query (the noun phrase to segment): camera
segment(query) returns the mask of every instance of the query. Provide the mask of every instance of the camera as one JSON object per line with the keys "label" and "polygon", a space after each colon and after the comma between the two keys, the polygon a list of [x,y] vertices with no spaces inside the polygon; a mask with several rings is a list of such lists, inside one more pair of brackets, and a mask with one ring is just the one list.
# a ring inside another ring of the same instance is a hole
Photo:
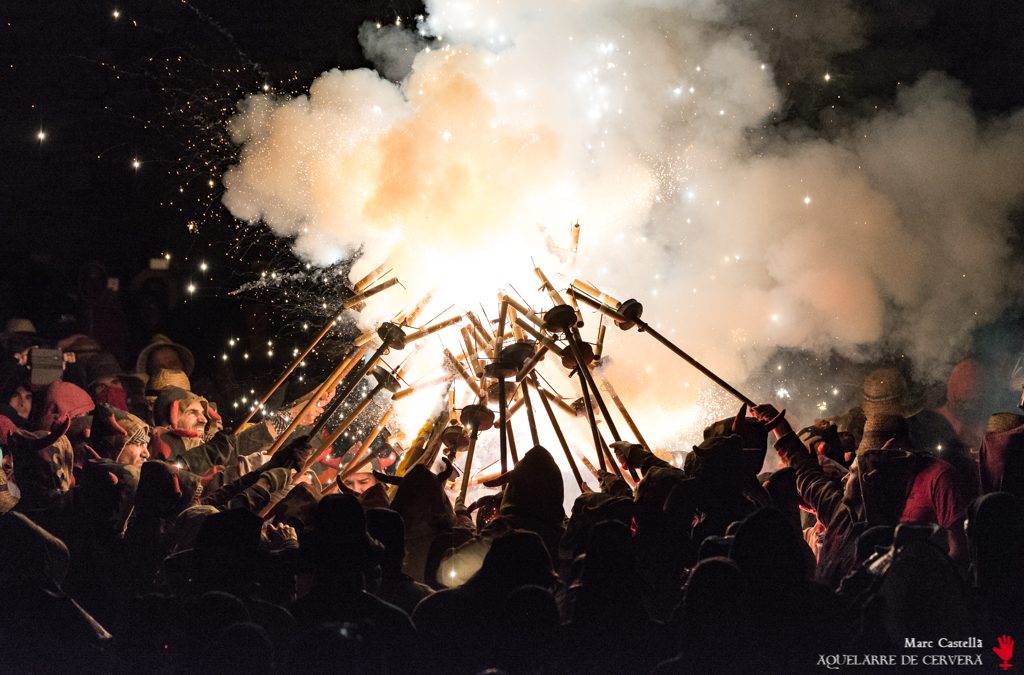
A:
{"label": "camera", "polygon": [[63,374],[65,361],[64,355],[60,349],[52,349],[36,347],[30,350],[29,357],[30,381],[32,385],[45,386],[61,378]]}

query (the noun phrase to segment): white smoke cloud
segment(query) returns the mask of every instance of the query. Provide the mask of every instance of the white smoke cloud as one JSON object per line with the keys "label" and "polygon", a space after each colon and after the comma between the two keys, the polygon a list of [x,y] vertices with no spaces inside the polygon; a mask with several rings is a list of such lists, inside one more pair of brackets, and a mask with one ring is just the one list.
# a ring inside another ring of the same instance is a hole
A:
{"label": "white smoke cloud", "polygon": [[[255,94],[242,102],[230,128],[242,158],[225,176],[225,204],[240,220],[266,222],[312,263],[330,263],[363,245],[365,253],[354,275],[386,260],[415,295],[434,290],[436,307],[491,305],[498,288],[536,289],[531,258],[562,282],[577,275],[618,296],[642,299],[650,322],[727,377],[739,380],[775,348],[790,346],[852,354],[881,341],[900,344],[922,369],[947,366],[976,323],[992,319],[1014,297],[1018,266],[1010,257],[1008,215],[1024,194],[1024,112],[994,121],[976,120],[963,87],[938,73],[904,89],[893,108],[854,123],[831,139],[776,131],[765,122],[787,102],[773,80],[773,56],[805,59],[800,68],[813,72],[835,54],[860,45],[859,22],[847,3],[785,3],[786,12],[805,13],[796,24],[751,2],[465,2],[433,0],[420,31],[441,40],[407,60],[420,37],[391,28],[377,37],[364,30],[360,40],[384,72],[331,70],[316,80],[307,96],[290,99]],[[661,425],[657,402],[704,384],[686,366],[641,335],[609,335],[623,392],[649,411],[644,422]],[[578,220],[583,225],[578,257],[566,256],[569,225]],[[385,79],[409,72],[399,85]]]}

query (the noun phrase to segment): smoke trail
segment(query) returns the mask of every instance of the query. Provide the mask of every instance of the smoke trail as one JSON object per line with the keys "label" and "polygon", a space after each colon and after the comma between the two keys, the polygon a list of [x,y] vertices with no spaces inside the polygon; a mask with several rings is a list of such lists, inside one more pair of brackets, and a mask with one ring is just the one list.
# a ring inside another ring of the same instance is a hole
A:
{"label": "smoke trail", "polygon": [[[1024,193],[1024,112],[984,122],[975,118],[961,85],[936,72],[905,88],[894,105],[825,138],[767,124],[788,103],[772,77],[777,57],[789,72],[815,72],[833,55],[860,45],[859,21],[848,3],[785,2],[769,11],[750,1],[541,3],[433,1],[417,34],[366,27],[360,41],[389,78],[405,77],[396,85],[371,70],[328,71],[313,83],[308,96],[286,99],[256,94],[242,102],[230,128],[242,158],[225,176],[225,204],[240,220],[265,221],[314,264],[329,264],[366,245],[353,276],[387,258],[405,285],[421,294],[433,288],[439,305],[491,302],[498,287],[535,288],[530,257],[562,277],[583,276],[617,296],[644,299],[650,321],[729,378],[741,378],[779,346],[855,354],[881,341],[902,347],[921,369],[938,373],[964,345],[974,324],[992,319],[1017,296],[1008,217]],[[653,412],[638,415],[654,425],[662,418],[655,403],[704,383],[641,336],[615,334],[608,344],[632,398]],[[567,255],[569,223],[584,224],[578,257]],[[435,41],[408,60],[424,34]]]}

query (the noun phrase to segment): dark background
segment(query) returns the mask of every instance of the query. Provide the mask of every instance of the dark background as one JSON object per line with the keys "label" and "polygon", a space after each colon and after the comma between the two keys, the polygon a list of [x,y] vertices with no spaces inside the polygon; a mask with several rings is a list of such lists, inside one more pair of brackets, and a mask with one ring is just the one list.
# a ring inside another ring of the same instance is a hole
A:
{"label": "dark background", "polygon": [[[116,2],[21,0],[0,5],[0,77],[4,94],[0,117],[0,222],[4,245],[0,253],[0,323],[12,316],[28,316],[51,338],[81,330],[82,283],[79,273],[84,262],[98,259],[120,284],[119,290],[132,331],[122,358],[130,368],[131,355],[156,327],[193,346],[202,360],[218,356],[228,335],[249,333],[254,346],[280,324],[267,297],[234,298],[227,293],[274,264],[293,265],[283,247],[249,232],[244,240],[219,201],[219,177],[235,153],[222,127],[237,99],[264,86],[282,93],[301,93],[324,69],[367,66],[356,39],[359,26],[368,20],[413,22],[423,9],[418,1],[334,2],[127,0]],[[775,124],[799,122],[826,132],[835,118],[890,101],[900,86],[929,69],[942,69],[966,84],[981,117],[1003,113],[1024,105],[1024,3],[1008,0],[992,2],[874,0],[858,4],[866,15],[867,45],[834,61],[836,73],[846,73],[825,88],[818,79],[800,80],[782,63],[775,64],[779,83],[789,91],[790,106]],[[159,273],[169,289],[168,308],[155,327],[141,321],[131,298],[132,280],[156,258],[171,254],[170,270]],[[273,370],[282,353],[259,367]],[[203,260],[211,266],[206,274],[197,271]],[[198,286],[193,296],[185,290],[192,281]]]}

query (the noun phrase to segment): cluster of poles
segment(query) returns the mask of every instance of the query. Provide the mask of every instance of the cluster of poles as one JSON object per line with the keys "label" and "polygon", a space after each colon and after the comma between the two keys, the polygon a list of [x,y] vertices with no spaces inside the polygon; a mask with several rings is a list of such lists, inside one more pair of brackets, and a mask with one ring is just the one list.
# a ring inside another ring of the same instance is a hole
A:
{"label": "cluster of poles", "polygon": [[[498,429],[500,471],[504,473],[519,460],[511,419],[521,410],[526,410],[531,446],[539,445],[537,398],[580,490],[588,490],[579,467],[580,463],[596,478],[608,471],[633,484],[640,479],[632,468],[624,475],[612,451],[634,444],[651,449],[618,394],[599,368],[608,319],[621,330],[635,329],[649,335],[747,406],[754,402],[642,320],[643,305],[635,299],[621,301],[578,278],[561,293],[538,266],[534,270],[552,306],[540,313],[504,293],[499,294],[497,320],[484,323],[472,312],[453,316],[416,330],[410,330],[429,298],[359,337],[325,380],[307,397],[303,407],[267,452],[276,453],[324,400],[328,399],[308,432],[310,439],[324,437],[295,480],[328,456],[334,445],[383,391],[395,402],[420,388],[446,382],[443,405],[424,424],[397,467],[400,475],[417,463],[432,465],[441,451],[454,464],[458,454],[463,456],[458,499],[464,501],[471,482],[475,453],[481,432]],[[444,349],[444,376],[410,387],[402,388],[404,365],[392,370],[380,364],[384,356],[438,332],[457,327],[460,333],[460,354]],[[365,300],[399,283],[397,279],[377,282],[385,272],[379,267],[354,285],[352,295],[252,408],[235,432],[245,427],[340,321],[344,312],[360,308]],[[372,461],[371,446],[392,418],[394,408],[389,407],[343,467],[329,468],[318,476],[326,491],[334,491],[347,476],[362,471]],[[542,383],[536,368],[551,354],[578,382],[582,396],[571,404]],[[593,438],[595,463],[567,441],[555,409],[573,417],[585,416]],[[583,323],[581,305],[598,311],[602,317],[594,345],[583,340],[579,329]],[[376,382],[328,433],[325,428],[369,375]],[[468,389],[470,402],[457,410],[455,380],[461,380]],[[631,439],[622,434],[605,399],[609,399],[631,434]],[[612,439],[608,441],[599,426],[599,415]]]}

